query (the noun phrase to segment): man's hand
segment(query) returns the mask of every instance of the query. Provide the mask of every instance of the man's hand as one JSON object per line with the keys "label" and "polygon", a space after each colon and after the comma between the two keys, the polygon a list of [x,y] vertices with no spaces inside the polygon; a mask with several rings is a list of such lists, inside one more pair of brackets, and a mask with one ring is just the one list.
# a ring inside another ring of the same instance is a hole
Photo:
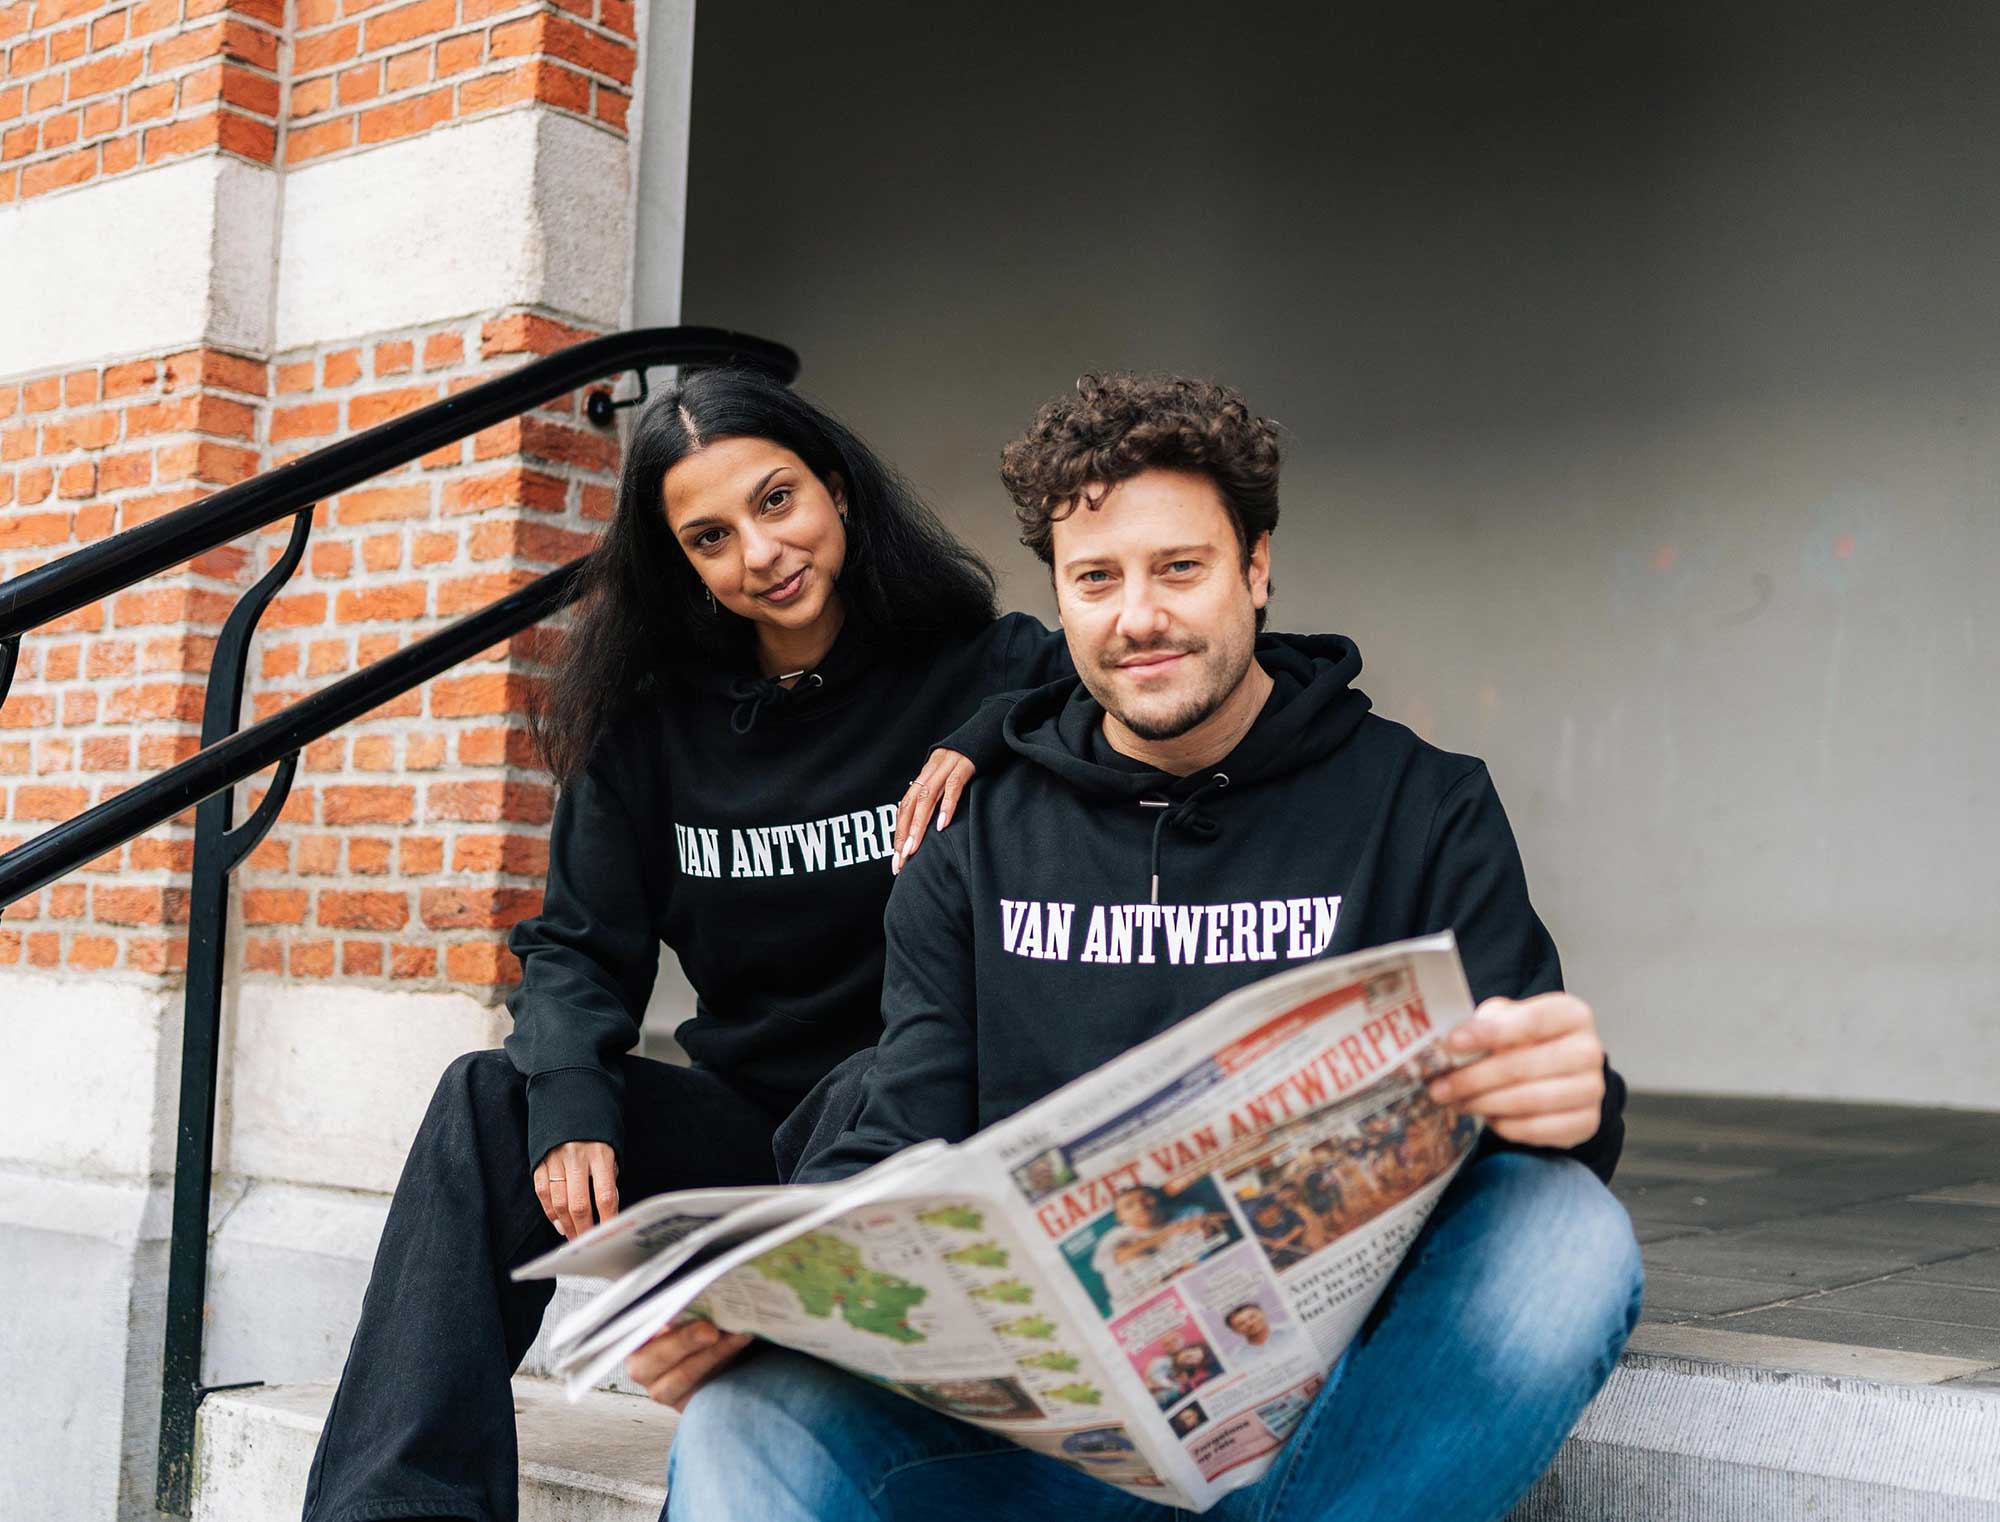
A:
{"label": "man's hand", "polygon": [[573,1239],[593,1225],[592,1204],[594,1195],[598,1220],[609,1220],[618,1210],[616,1154],[607,1143],[575,1141],[553,1146],[533,1170],[534,1190],[548,1219],[565,1239]]}
{"label": "man's hand", "polygon": [[1446,1038],[1446,1050],[1457,1055],[1485,1051],[1485,1056],[1431,1082],[1427,1090],[1433,1100],[1485,1118],[1496,1135],[1529,1146],[1567,1148],[1589,1140],[1600,1128],[1604,1054],[1590,1006],[1572,995],[1556,991],[1520,1001],[1494,997],[1481,1002],[1473,1017]]}
{"label": "man's hand", "polygon": [[706,1321],[691,1319],[670,1325],[625,1360],[628,1377],[645,1388],[651,1399],[678,1411],[701,1385],[740,1354],[753,1340],[747,1333],[728,1334]]}
{"label": "man's hand", "polygon": [[897,834],[892,853],[892,874],[898,874],[907,860],[916,852],[935,811],[937,829],[942,831],[951,820],[964,788],[977,770],[970,759],[954,750],[940,748],[932,752],[919,776],[911,782],[897,808]]}

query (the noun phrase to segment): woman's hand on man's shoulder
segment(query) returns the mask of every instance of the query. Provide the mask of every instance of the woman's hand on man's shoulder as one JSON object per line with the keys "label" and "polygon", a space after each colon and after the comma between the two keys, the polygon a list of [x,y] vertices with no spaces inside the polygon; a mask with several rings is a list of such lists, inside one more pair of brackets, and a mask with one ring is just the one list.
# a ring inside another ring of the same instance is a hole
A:
{"label": "woman's hand on man's shoulder", "polygon": [[891,858],[892,874],[899,873],[903,865],[916,853],[935,815],[935,829],[942,831],[949,823],[964,792],[976,769],[971,760],[957,751],[941,748],[932,751],[922,771],[914,778],[897,806],[897,836]]}

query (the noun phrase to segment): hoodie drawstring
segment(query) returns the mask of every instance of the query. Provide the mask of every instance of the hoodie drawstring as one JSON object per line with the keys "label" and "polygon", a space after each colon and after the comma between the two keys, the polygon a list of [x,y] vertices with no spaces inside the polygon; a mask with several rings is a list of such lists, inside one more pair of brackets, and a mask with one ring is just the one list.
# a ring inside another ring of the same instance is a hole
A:
{"label": "hoodie drawstring", "polygon": [[730,695],[738,699],[730,720],[732,732],[739,736],[745,735],[755,726],[762,711],[767,704],[775,707],[783,703],[797,690],[823,687],[824,679],[816,672],[801,674],[796,688],[787,688],[781,681],[741,680],[732,685]]}
{"label": "hoodie drawstring", "polygon": [[1226,773],[1216,772],[1175,807],[1165,800],[1141,800],[1141,806],[1157,807],[1160,812],[1153,831],[1151,847],[1151,903],[1157,905],[1159,901],[1160,870],[1164,830],[1171,821],[1197,838],[1208,839],[1218,833],[1219,827],[1213,819],[1198,811],[1198,806],[1206,794],[1220,791],[1230,785]]}

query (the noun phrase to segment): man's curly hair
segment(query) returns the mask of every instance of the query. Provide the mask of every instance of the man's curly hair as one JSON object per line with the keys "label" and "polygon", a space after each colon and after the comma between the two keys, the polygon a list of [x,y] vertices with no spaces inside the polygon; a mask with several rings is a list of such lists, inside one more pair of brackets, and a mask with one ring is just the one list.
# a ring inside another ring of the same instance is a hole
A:
{"label": "man's curly hair", "polygon": [[1088,372],[1078,380],[1075,393],[1045,404],[1026,433],[1003,450],[1000,475],[1017,508],[1022,542],[1052,567],[1052,524],[1083,506],[1095,511],[1111,487],[1151,468],[1196,470],[1212,478],[1233,520],[1245,566],[1256,540],[1278,522],[1279,430],[1273,421],[1255,416],[1237,391],[1218,383],[1168,375]]}

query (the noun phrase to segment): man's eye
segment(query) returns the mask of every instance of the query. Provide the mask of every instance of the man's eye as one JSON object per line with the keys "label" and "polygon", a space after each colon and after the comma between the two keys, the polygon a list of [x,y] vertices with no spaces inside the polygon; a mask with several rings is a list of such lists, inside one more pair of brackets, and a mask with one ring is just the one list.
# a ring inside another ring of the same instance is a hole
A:
{"label": "man's eye", "polygon": [[1101,570],[1083,572],[1079,579],[1082,584],[1091,585],[1100,585],[1109,581],[1110,577],[1109,573]]}
{"label": "man's eye", "polygon": [[1188,572],[1197,568],[1198,563],[1191,560],[1180,560],[1169,564],[1167,568],[1169,572],[1178,574]]}

